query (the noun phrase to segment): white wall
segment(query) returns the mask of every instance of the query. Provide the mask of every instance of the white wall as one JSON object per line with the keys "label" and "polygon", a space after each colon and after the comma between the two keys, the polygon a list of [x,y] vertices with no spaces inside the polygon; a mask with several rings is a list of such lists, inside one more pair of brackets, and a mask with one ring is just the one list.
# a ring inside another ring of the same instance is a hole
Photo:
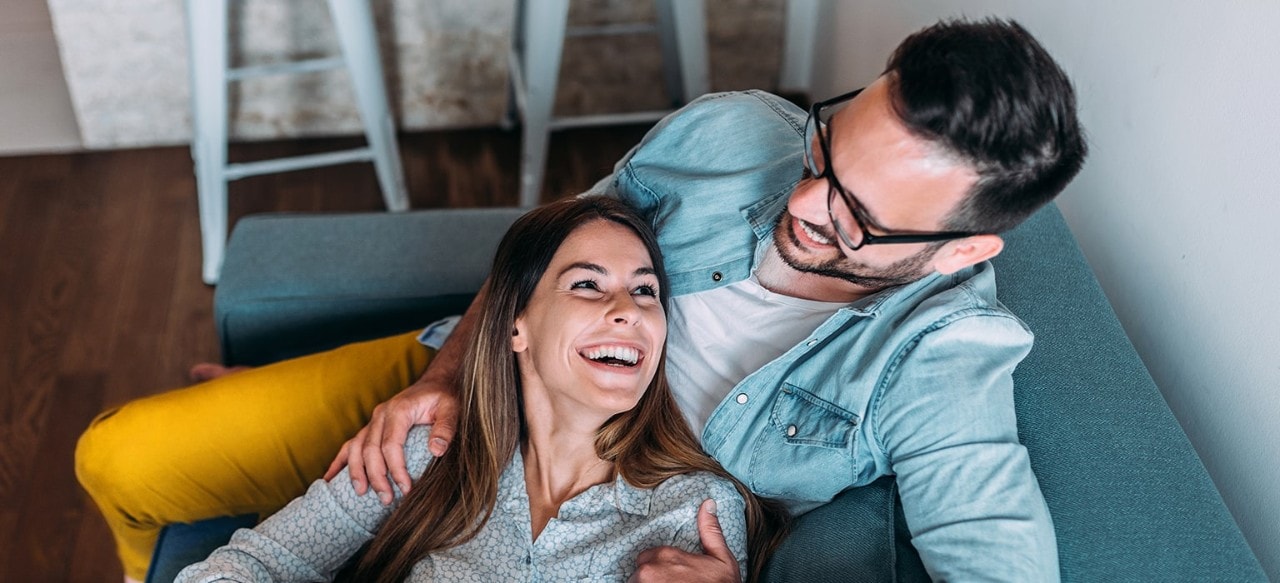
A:
{"label": "white wall", "polygon": [[48,10],[44,0],[1,0],[0,5],[0,155],[22,153],[57,151],[80,148],[80,138],[61,66]]}
{"label": "white wall", "polygon": [[[1127,330],[1271,578],[1280,582],[1280,309],[1280,270],[1275,256],[1280,249],[1280,17],[1280,3],[1256,1],[1221,3],[1158,0],[1047,2],[971,0],[962,4],[964,16],[998,15],[1017,19],[1042,41],[1075,80],[1092,151],[1084,171],[1058,202]],[[939,0],[832,0],[819,37],[813,96],[816,100],[866,84],[878,74],[891,50],[908,33],[943,17],[961,15],[956,4]]]}

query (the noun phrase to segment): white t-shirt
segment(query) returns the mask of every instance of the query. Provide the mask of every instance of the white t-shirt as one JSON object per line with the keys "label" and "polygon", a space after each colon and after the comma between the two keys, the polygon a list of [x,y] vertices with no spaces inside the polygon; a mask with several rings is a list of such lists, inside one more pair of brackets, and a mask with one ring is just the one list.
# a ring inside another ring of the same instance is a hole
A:
{"label": "white t-shirt", "polygon": [[761,286],[753,273],[748,279],[716,289],[672,298],[668,316],[667,375],[676,401],[694,433],[700,435],[711,414],[729,392],[742,380],[799,343],[847,303],[811,301],[774,293]]}

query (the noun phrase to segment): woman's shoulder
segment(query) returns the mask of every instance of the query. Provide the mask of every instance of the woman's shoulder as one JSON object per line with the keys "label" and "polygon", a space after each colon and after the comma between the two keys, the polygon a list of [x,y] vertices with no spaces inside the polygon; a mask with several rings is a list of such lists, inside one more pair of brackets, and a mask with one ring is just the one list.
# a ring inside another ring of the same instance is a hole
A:
{"label": "woman's shoulder", "polygon": [[677,475],[669,478],[657,486],[654,490],[654,495],[656,499],[678,502],[691,499],[695,499],[699,501],[709,498],[715,499],[719,502],[742,502],[742,496],[732,482],[728,479],[709,472],[698,471]]}

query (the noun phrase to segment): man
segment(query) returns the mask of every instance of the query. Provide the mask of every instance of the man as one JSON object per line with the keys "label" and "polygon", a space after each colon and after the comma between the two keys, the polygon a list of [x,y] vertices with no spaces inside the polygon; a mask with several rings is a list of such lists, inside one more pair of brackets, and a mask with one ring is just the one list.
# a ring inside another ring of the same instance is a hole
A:
{"label": "man", "polygon": [[[1060,192],[1079,170],[1086,151],[1069,80],[1042,47],[1021,27],[1011,22],[943,22],[907,38],[891,57],[884,74],[865,89],[816,104],[808,114],[774,96],[756,92],[709,95],[662,121],[593,191],[620,197],[641,210],[655,225],[671,279],[669,374],[681,407],[708,452],[759,494],[784,500],[795,513],[811,510],[846,489],[895,474],[913,542],[934,579],[1034,581],[1057,579],[1057,553],[1050,517],[1015,430],[1011,372],[1030,349],[1031,333],[997,301],[990,259],[1003,249],[998,233],[1012,227]],[[388,473],[403,490],[410,486],[402,455],[404,437],[413,423],[433,423],[430,447],[439,456],[452,438],[454,381],[463,343],[454,338],[444,343],[419,381],[373,410],[372,421],[345,445],[327,474],[330,478],[346,463],[358,490],[370,487],[389,500]],[[714,518],[703,515],[705,556],[660,549],[641,554],[638,580],[730,580],[739,576],[714,535]],[[465,315],[451,335],[465,337],[472,329]]]}

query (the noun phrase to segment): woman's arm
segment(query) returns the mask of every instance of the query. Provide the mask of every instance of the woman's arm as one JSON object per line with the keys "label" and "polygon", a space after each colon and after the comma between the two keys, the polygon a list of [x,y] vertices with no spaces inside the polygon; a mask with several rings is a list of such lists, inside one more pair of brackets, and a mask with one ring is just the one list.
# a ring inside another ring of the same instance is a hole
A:
{"label": "woman's arm", "polygon": [[[277,582],[331,580],[339,569],[370,539],[396,506],[403,495],[395,488],[395,502],[389,506],[382,505],[373,491],[367,491],[364,495],[356,494],[346,469],[329,482],[317,480],[308,491],[252,530],[242,529],[233,536],[229,544],[214,551],[207,560],[185,568],[176,579],[180,583],[203,583],[213,581],[258,582]],[[420,426],[411,431],[406,442],[405,453],[411,475],[419,477],[432,457],[425,446],[430,427]]]}

